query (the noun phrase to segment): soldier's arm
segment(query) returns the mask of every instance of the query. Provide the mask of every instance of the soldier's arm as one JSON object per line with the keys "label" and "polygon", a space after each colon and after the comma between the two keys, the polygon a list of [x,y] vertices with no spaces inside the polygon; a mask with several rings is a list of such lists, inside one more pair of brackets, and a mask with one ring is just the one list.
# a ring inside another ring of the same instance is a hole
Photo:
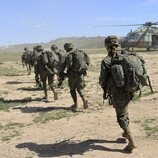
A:
{"label": "soldier's arm", "polygon": [[99,79],[99,83],[103,90],[106,91],[108,80],[110,76],[109,68],[108,67],[104,61],[102,61],[101,66],[100,76]]}
{"label": "soldier's arm", "polygon": [[84,53],[86,60],[87,65],[91,64],[90,63],[90,59],[87,53],[84,52]]}

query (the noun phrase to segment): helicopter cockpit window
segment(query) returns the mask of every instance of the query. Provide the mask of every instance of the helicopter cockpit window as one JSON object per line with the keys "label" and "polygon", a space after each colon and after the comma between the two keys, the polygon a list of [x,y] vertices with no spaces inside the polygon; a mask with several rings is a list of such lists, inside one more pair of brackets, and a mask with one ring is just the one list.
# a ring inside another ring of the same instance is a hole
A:
{"label": "helicopter cockpit window", "polygon": [[140,36],[140,34],[138,33],[132,33],[134,34],[130,34],[130,37],[129,35],[128,40],[135,40],[139,38]]}

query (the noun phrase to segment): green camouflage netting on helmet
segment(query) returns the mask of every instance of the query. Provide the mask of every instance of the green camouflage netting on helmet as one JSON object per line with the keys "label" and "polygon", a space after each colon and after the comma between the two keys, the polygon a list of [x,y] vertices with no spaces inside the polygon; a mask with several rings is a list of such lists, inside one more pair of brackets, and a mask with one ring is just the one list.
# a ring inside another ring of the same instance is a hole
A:
{"label": "green camouflage netting on helmet", "polygon": [[107,36],[109,37],[105,38],[105,42],[104,40],[105,44],[106,48],[107,47],[115,45],[113,46],[119,46],[119,44],[117,36],[113,35],[111,36]]}

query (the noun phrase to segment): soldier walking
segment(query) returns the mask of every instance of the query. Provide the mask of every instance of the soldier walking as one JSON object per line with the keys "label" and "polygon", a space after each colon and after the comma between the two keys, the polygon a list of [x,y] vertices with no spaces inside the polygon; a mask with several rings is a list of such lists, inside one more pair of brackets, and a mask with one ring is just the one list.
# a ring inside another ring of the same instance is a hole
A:
{"label": "soldier walking", "polygon": [[30,56],[30,52],[28,48],[26,47],[24,47],[24,51],[21,57],[21,59],[23,67],[26,66],[28,75],[32,74],[31,73],[31,69],[32,65],[31,66],[31,62],[30,58],[31,60]]}
{"label": "soldier walking", "polygon": [[90,63],[90,60],[87,54],[81,50],[75,49],[72,43],[65,43],[64,46],[64,48],[68,54],[67,58],[66,59],[67,74],[68,78],[68,82],[70,90],[70,93],[72,97],[74,104],[72,107],[72,108],[76,109],[78,108],[77,95],[76,91],[77,91],[82,99],[83,103],[84,110],[88,108],[88,100],[85,99],[85,94],[84,90],[85,86],[85,78],[84,78],[87,73],[88,72],[86,72]]}
{"label": "soldier walking", "polygon": [[59,49],[58,48],[56,45],[52,45],[51,48],[52,51],[57,55],[59,59],[58,72],[58,88],[62,88],[63,86],[63,82],[65,78],[65,73],[64,72],[66,65],[66,53],[63,51]]}
{"label": "soldier walking", "polygon": [[[108,54],[102,61],[101,66],[101,70],[100,74],[99,83],[102,88],[104,92],[104,99],[110,98],[109,99],[111,103],[115,109],[116,110],[117,120],[120,126],[123,130],[123,132],[122,136],[128,139],[128,144],[125,149],[125,150],[130,151],[137,147],[136,146],[133,138],[131,132],[129,125],[128,105],[131,100],[132,100],[133,94],[134,93],[126,91],[123,87],[119,87],[114,83],[114,79],[112,75],[111,69],[112,63],[115,59],[117,59],[121,58],[121,52],[117,52],[117,47],[119,46],[118,39],[116,36],[108,36],[105,40],[105,46],[107,50]],[[121,84],[121,82],[118,83]]]}
{"label": "soldier walking", "polygon": [[58,99],[58,95],[55,89],[54,80],[54,76],[57,72],[56,68],[54,66],[56,62],[57,58],[56,60],[56,55],[52,52],[44,51],[44,48],[42,46],[38,46],[36,49],[37,51],[41,53],[40,58],[38,62],[39,66],[39,72],[41,80],[43,84],[44,94],[43,100],[46,101],[48,101],[47,83],[47,79],[48,80],[48,84],[50,87],[54,95],[54,100],[57,100]]}
{"label": "soldier walking", "polygon": [[42,88],[42,84],[40,80],[39,65],[39,63],[41,52],[39,49],[40,46],[38,45],[36,46],[34,46],[33,49],[32,58],[32,62],[34,66],[34,70],[35,78],[36,86],[40,87],[41,88]]}

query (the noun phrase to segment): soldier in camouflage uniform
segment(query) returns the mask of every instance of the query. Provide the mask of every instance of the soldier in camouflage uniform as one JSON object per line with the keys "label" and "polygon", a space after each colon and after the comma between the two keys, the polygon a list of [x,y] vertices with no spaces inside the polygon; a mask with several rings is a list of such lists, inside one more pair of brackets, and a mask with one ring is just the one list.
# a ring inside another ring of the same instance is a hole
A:
{"label": "soldier in camouflage uniform", "polygon": [[65,73],[64,72],[66,65],[66,53],[64,51],[57,49],[59,48],[55,45],[52,45],[51,48],[52,51],[57,55],[59,59],[58,72],[59,72],[58,77],[58,87],[61,88],[63,87],[63,82],[65,78]]}
{"label": "soldier in camouflage uniform", "polygon": [[99,79],[99,83],[102,88],[104,92],[104,99],[110,98],[111,103],[115,109],[116,110],[117,120],[120,126],[123,130],[124,131],[122,135],[122,136],[126,138],[129,142],[125,149],[125,150],[132,151],[136,146],[131,133],[129,125],[128,106],[128,105],[131,99],[132,101],[133,94],[130,92],[125,91],[123,88],[116,87],[116,86],[111,76],[111,66],[112,60],[114,60],[120,56],[121,54],[121,52],[117,52],[116,50],[119,45],[117,36],[108,36],[105,40],[105,46],[107,50],[108,54],[102,61],[101,66],[101,70]]}
{"label": "soldier in camouflage uniform", "polygon": [[28,48],[26,47],[24,47],[24,51],[21,57],[23,67],[26,66],[28,74],[29,75],[31,74],[31,70],[32,64],[31,66],[31,62],[30,58],[31,60],[30,56],[30,52]]}
{"label": "soldier in camouflage uniform", "polygon": [[[84,110],[85,109],[89,108],[88,107],[88,102],[85,98],[85,94],[84,90],[85,86],[85,81],[84,77],[86,73],[82,74],[84,73],[77,72],[73,70],[74,62],[76,61],[72,61],[75,59],[73,59],[73,55],[75,51],[73,47],[73,44],[71,43],[65,43],[64,46],[64,48],[68,54],[67,58],[66,59],[67,74],[69,87],[70,89],[70,93],[72,97],[74,104],[72,107],[72,108],[77,109],[78,107],[77,96],[76,89],[82,99],[83,103]],[[87,54],[85,52],[85,54],[87,57],[89,61],[88,60],[88,65],[90,64],[90,60]]]}
{"label": "soldier in camouflage uniform", "polygon": [[25,65],[25,60],[27,60],[28,52],[28,48],[26,47],[25,46],[24,51],[21,56],[21,61],[24,68]]}
{"label": "soldier in camouflage uniform", "polygon": [[[54,100],[57,100],[58,99],[58,95],[55,89],[54,80],[54,76],[55,74],[53,70],[52,72],[53,68],[51,68],[47,63],[46,65],[43,61],[43,58],[46,53],[45,51],[44,53],[44,48],[42,46],[38,46],[37,48],[36,46],[36,50],[40,53],[41,53],[40,58],[38,61],[39,69],[40,78],[43,84],[43,87],[45,96],[43,97],[44,101],[48,101],[47,85],[47,78],[48,80],[48,84],[50,87],[54,95]],[[50,51],[49,53],[51,53]]]}
{"label": "soldier in camouflage uniform", "polygon": [[39,67],[39,62],[38,62],[40,59],[41,51],[37,48],[41,47],[38,45],[33,47],[32,60],[34,67],[35,79],[36,85],[40,87],[41,88],[42,88],[42,84],[40,80]]}

